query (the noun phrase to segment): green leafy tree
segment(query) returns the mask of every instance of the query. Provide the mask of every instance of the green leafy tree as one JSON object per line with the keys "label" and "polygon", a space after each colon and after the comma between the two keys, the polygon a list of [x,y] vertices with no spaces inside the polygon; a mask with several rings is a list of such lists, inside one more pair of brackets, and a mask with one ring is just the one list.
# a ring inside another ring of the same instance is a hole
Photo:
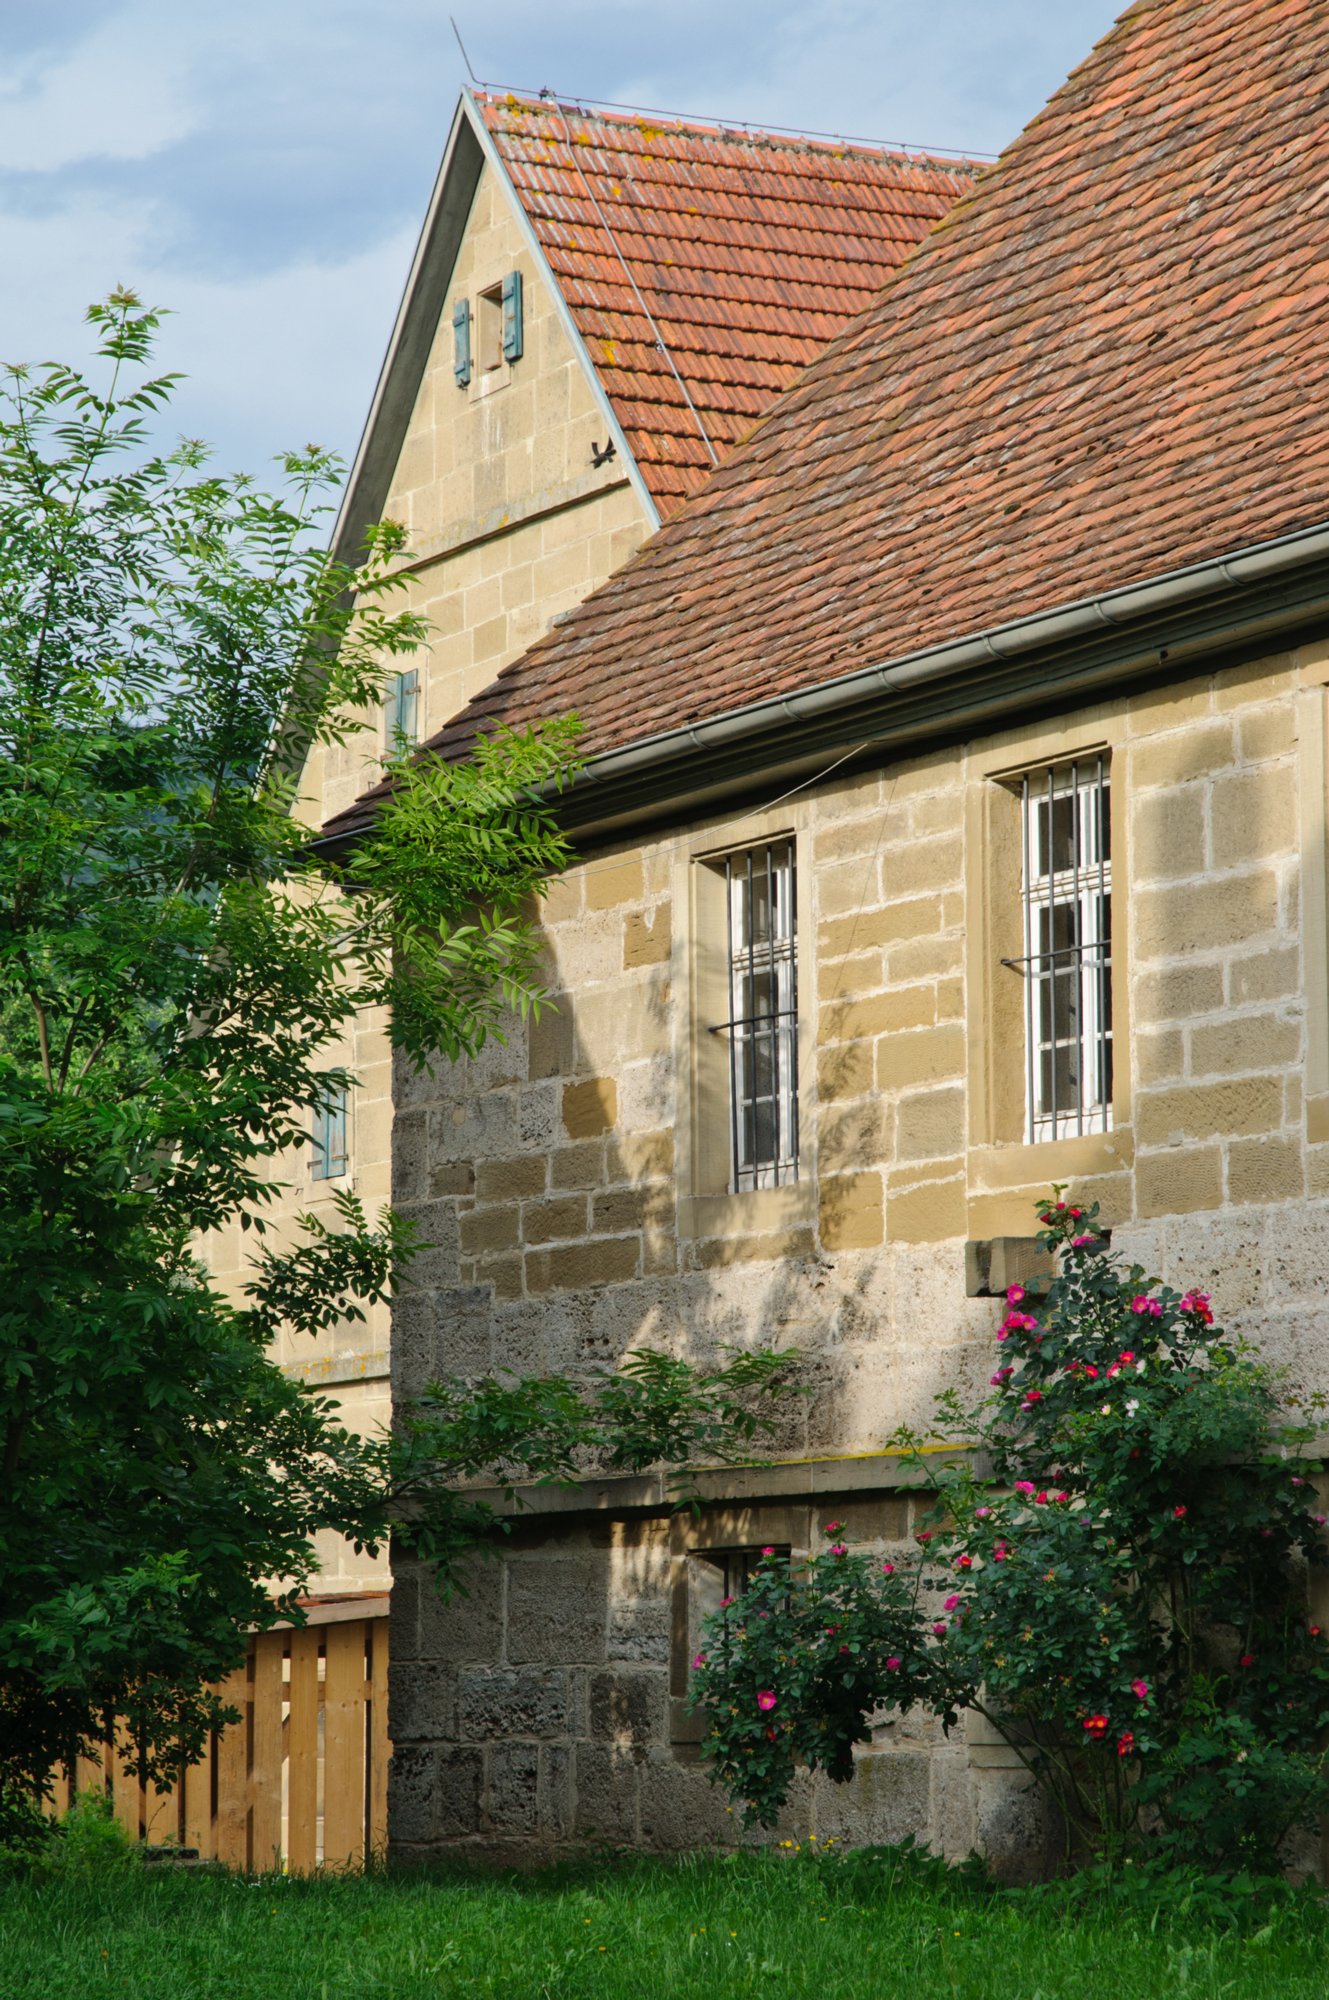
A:
{"label": "green leafy tree", "polygon": [[[1043,1245],[1058,1255],[1058,1273],[1042,1294],[1011,1287],[989,1397],[974,1411],[942,1398],[935,1439],[971,1447],[963,1458],[918,1454],[915,1463],[936,1498],[934,1524],[893,1557],[853,1551],[838,1522],[827,1529],[831,1546],[800,1567],[768,1556],[748,1594],[713,1627],[695,1664],[694,1695],[706,1708],[716,1774],[760,1824],[773,1822],[799,1759],[844,1779],[876,1709],[922,1707],[951,1727],[961,1707],[979,1709],[1016,1750],[1059,1808],[1071,1854],[1154,1854],[1214,1867],[1272,1866],[1290,1829],[1310,1824],[1329,1799],[1323,1740],[1329,1721],[1329,1642],[1307,1611],[1308,1572],[1326,1567],[1325,1517],[1315,1511],[1308,1429],[1280,1421],[1277,1377],[1251,1348],[1218,1332],[1207,1295],[1163,1287],[1106,1255],[1096,1216],[1055,1198],[1042,1210]],[[894,1441],[908,1454],[920,1441],[904,1433]]]}
{"label": "green leafy tree", "polygon": [[[149,1773],[196,1747],[219,1713],[205,1686],[235,1663],[246,1629],[285,1614],[314,1567],[310,1536],[331,1528],[372,1549],[395,1527],[442,1568],[494,1523],[461,1489],[474,1481],[573,1477],[593,1447],[609,1467],[730,1450],[759,1425],[749,1402],[778,1366],[757,1356],[704,1375],[641,1356],[617,1378],[438,1385],[399,1440],[355,1438],[324,1399],[285,1377],[266,1355],[279,1326],[313,1333],[384,1298],[411,1232],[342,1195],[330,1223],[305,1216],[292,1243],[264,1226],[327,1087],[352,1082],[330,1055],[358,1008],[388,1007],[395,1045],[417,1064],[470,1052],[541,1000],[532,895],[569,857],[554,811],[574,750],[568,724],[488,740],[465,766],[395,764],[395,790],[345,882],[297,820],[294,775],[305,747],[343,743],[423,629],[391,596],[401,532],[377,527],[354,571],[328,558],[316,538],[337,467],[316,449],[286,459],[283,498],[211,473],[197,444],[155,454],[148,433],[173,384],[147,372],[158,317],[124,291],[93,311],[103,387],[65,366],[10,370],[0,412],[0,1804],[31,1793],[55,1762],[126,1715]],[[201,1234],[239,1222],[255,1250],[244,1294],[225,1296],[196,1253]]]}

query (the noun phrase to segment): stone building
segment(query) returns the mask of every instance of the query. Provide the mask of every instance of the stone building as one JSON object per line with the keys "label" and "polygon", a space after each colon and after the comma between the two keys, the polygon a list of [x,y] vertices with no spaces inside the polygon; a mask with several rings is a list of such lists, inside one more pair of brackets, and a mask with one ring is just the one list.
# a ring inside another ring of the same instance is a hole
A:
{"label": "stone building", "polygon": [[[922,159],[899,151],[616,114],[470,92],[460,100],[336,529],[336,553],[353,561],[371,522],[391,517],[410,532],[400,598],[430,621],[429,647],[394,684],[384,711],[342,746],[309,755],[301,777],[301,815],[315,827],[351,804],[380,777],[385,748],[427,736],[628,559],[836,331],[846,325],[974,176],[971,163]],[[350,1103],[332,1105],[307,1155],[290,1160],[278,1230],[303,1209],[327,1212],[333,1192],[351,1186],[371,1212],[390,1198],[391,1056],[382,1016],[365,1012],[335,1056],[359,1081]],[[279,1357],[291,1371],[337,1393],[348,1421],[366,1429],[390,1420],[388,1312],[373,1308],[366,1321],[282,1341]],[[320,1549],[322,1593],[382,1592],[388,1571],[330,1535]],[[203,1250],[217,1274],[243,1279],[248,1242],[235,1226],[208,1239]]]}
{"label": "stone building", "polygon": [[[1258,1339],[1301,1389],[1329,1377],[1329,911],[1326,907],[1326,688],[1329,684],[1329,238],[1329,11],[1306,0],[1140,0],[918,251],[629,565],[463,706],[427,747],[456,757],[488,726],[576,710],[590,761],[566,808],[581,855],[543,908],[558,1012],[464,1068],[395,1078],[392,1191],[439,1247],[393,1310],[392,1368],[399,1398],[436,1373],[601,1365],[646,1341],[697,1357],[755,1341],[797,1345],[815,1389],[766,1469],[704,1474],[702,1512],[676,1514],[656,1481],[537,1496],[466,1601],[445,1608],[409,1569],[393,1590],[392,1839],[402,1855],[455,1847],[531,1857],[594,1838],[667,1849],[735,1837],[702,1769],[683,1695],[696,1625],[763,1543],[807,1549],[831,1509],[859,1540],[887,1545],[910,1530],[913,1497],[881,1440],[945,1389],[987,1382],[996,1290],[1029,1236],[1034,1197],[1064,1180],[1152,1271],[1211,1290],[1226,1326]],[[887,1724],[844,1789],[810,1783],[790,1810],[803,1828],[1028,1855],[1037,1840],[1028,1798],[998,1745]],[[327,838],[349,843],[373,816],[372,794],[330,821]]]}

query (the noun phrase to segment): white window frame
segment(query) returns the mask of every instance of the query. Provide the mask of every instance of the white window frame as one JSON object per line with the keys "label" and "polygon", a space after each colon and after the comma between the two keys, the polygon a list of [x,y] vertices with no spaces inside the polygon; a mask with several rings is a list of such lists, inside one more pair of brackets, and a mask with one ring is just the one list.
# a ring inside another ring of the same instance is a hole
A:
{"label": "white window frame", "polygon": [[[793,836],[760,846],[741,849],[712,864],[723,872],[728,930],[726,954],[728,1018],[712,1030],[724,1036],[728,1051],[731,1193],[793,1185],[799,1175],[797,944],[797,872]],[[752,921],[764,909],[768,921]]]}
{"label": "white window frame", "polygon": [[[1102,752],[1026,772],[1020,783],[1024,957],[1016,963],[1025,980],[1025,1059],[1026,1139],[1029,1144],[1112,1130],[1113,1021],[1112,1014],[1112,882],[1109,759]],[[1058,820],[1063,844],[1057,851]]]}

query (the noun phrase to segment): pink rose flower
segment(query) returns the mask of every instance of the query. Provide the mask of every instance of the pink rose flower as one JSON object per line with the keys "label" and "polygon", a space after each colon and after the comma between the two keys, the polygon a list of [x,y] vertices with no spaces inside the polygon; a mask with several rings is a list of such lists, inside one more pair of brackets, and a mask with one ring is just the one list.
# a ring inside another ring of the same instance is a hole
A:
{"label": "pink rose flower", "polygon": [[1130,1731],[1125,1731],[1118,1738],[1117,1751],[1118,1757],[1124,1757],[1132,1753],[1135,1743],[1134,1734]]}
{"label": "pink rose flower", "polygon": [[1039,1389],[1031,1389],[1025,1392],[1024,1400],[1024,1406],[1028,1408],[1032,1406],[1043,1399],[1042,1393]]}
{"label": "pink rose flower", "polygon": [[898,1670],[902,1663],[900,1656],[889,1656],[886,1660],[885,1664],[887,1669],[891,1671]]}
{"label": "pink rose flower", "polygon": [[757,1707],[764,1712],[768,1712],[776,1706],[777,1696],[774,1690],[760,1690],[757,1695]]}
{"label": "pink rose flower", "polygon": [[1035,1499],[1035,1504],[1039,1506],[1047,1505],[1049,1496],[1047,1490],[1036,1492]]}
{"label": "pink rose flower", "polygon": [[844,1557],[848,1552],[846,1545],[837,1542],[830,1547],[829,1552],[834,1557]]}
{"label": "pink rose flower", "polygon": [[940,1621],[933,1624],[932,1629],[934,1635],[940,1638],[945,1636],[948,1628],[944,1621]]}
{"label": "pink rose flower", "polygon": [[1072,1247],[1085,1247],[1090,1245],[1096,1241],[1095,1237],[1090,1233],[1076,1235],[1072,1240]]}
{"label": "pink rose flower", "polygon": [[1025,1480],[1015,1482],[1014,1491],[1026,1496],[1033,1494],[1035,1490],[1033,1482]]}
{"label": "pink rose flower", "polygon": [[1007,1557],[1008,1552],[1005,1545],[998,1545],[994,1548],[993,1555],[993,1560],[997,1562],[1004,1561]]}
{"label": "pink rose flower", "polygon": [[692,1659],[692,1666],[694,1670],[700,1669],[705,1664],[706,1658],[705,1652],[701,1651]]}
{"label": "pink rose flower", "polygon": [[889,1575],[894,1573],[894,1565],[889,1562],[882,1562],[881,1569],[883,1574]]}
{"label": "pink rose flower", "polygon": [[990,1517],[992,1510],[986,1506],[981,1506],[975,1510],[975,1519],[985,1519]]}
{"label": "pink rose flower", "polygon": [[1137,1678],[1131,1682],[1132,1691],[1140,1700],[1148,1699],[1149,1689],[1148,1682],[1142,1678]]}
{"label": "pink rose flower", "polygon": [[948,1611],[954,1610],[960,1602],[959,1595],[953,1594],[944,1601],[943,1608]]}
{"label": "pink rose flower", "polygon": [[1014,1283],[1007,1288],[1005,1296],[1008,1304],[1012,1306],[1017,1305],[1023,1301],[1026,1295],[1025,1288],[1018,1283]]}
{"label": "pink rose flower", "polygon": [[761,1552],[763,1557],[774,1557],[776,1551],[774,1545],[763,1547]]}
{"label": "pink rose flower", "polygon": [[955,1566],[958,1570],[966,1571],[972,1568],[972,1557],[966,1553],[961,1555],[956,1559]]}
{"label": "pink rose flower", "polygon": [[1175,1505],[1172,1511],[1174,1519],[1181,1519],[1186,1517],[1188,1511],[1186,1505]]}
{"label": "pink rose flower", "polygon": [[1248,1652],[1239,1657],[1238,1666],[1244,1669],[1253,1666],[1254,1662],[1254,1655]]}

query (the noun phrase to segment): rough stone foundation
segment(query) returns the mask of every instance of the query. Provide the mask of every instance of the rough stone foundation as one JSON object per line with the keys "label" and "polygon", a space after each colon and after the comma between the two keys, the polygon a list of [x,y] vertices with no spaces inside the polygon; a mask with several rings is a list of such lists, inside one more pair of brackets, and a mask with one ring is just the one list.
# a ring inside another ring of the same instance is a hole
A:
{"label": "rough stone foundation", "polygon": [[[850,1465],[782,1466],[745,1477],[777,1489],[749,1502],[676,1511],[663,1504],[654,1481],[613,1482],[603,1511],[571,1511],[560,1496],[542,1496],[550,1511],[520,1522],[495,1558],[472,1566],[466,1597],[444,1604],[421,1567],[398,1564],[392,1611],[392,1762],[389,1818],[393,1856],[402,1861],[468,1854],[493,1863],[535,1865],[571,1853],[610,1845],[663,1853],[817,1834],[853,1844],[917,1838],[952,1858],[980,1849],[1010,1878],[1036,1876],[1052,1859],[1053,1830],[1015,1755],[973,1716],[948,1741],[929,1717],[883,1722],[846,1785],[803,1775],[775,1834],[745,1835],[699,1759],[699,1724],[683,1700],[700,1617],[698,1581],[716,1550],[788,1544],[796,1553],[818,1544],[823,1521],[843,1517],[854,1542],[889,1552],[913,1532],[928,1502],[906,1490],[867,1485],[891,1460]],[[855,1485],[809,1496],[809,1488],[849,1473]]]}

